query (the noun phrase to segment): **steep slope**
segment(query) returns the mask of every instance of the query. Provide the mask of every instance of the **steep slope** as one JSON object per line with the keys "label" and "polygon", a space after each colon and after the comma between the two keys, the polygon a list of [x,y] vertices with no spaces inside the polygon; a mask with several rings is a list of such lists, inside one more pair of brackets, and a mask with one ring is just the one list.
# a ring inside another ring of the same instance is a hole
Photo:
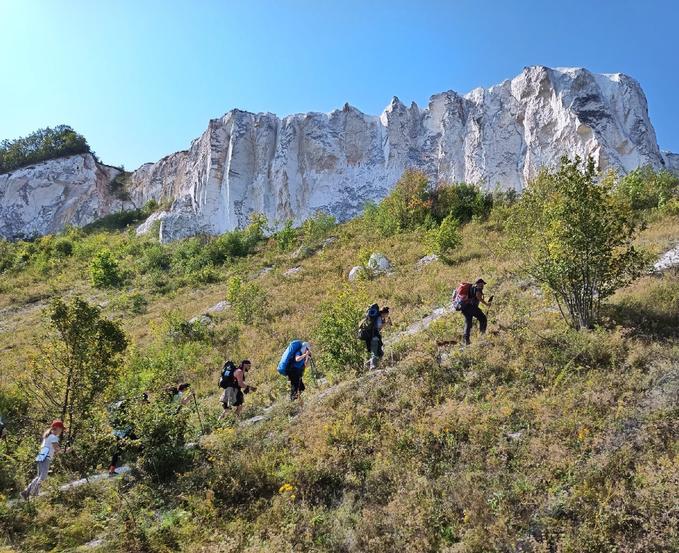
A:
{"label": "steep slope", "polygon": [[79,154],[42,162],[0,175],[0,236],[9,239],[32,237],[62,231],[66,225],[83,226],[113,212],[129,206],[118,199],[111,192],[110,183],[121,171],[115,168],[98,163],[91,154]]}
{"label": "steep slope", "polygon": [[623,172],[648,164],[656,168],[676,168],[674,155],[660,153],[642,89],[633,78],[620,74],[595,74],[580,68],[554,69],[539,66],[526,68],[519,76],[487,89],[478,88],[463,96],[451,91],[432,96],[427,107],[405,106],[395,97],[380,116],[367,115],[348,105],[329,113],[305,113],[280,118],[270,113],[253,114],[235,109],[210,123],[207,130],[187,151],[177,152],[153,164],[145,164],[132,174],[130,190],[138,206],[149,199],[174,202],[169,211],[157,214],[141,231],[147,231],[155,220],[161,220],[161,240],[167,241],[199,233],[217,234],[245,225],[251,212],[263,212],[270,221],[281,222],[289,218],[299,222],[321,209],[344,220],[356,214],[368,201],[382,198],[405,168],[420,168],[434,179],[479,183],[486,186],[519,189],[543,166],[553,167],[564,153],[583,156],[592,155],[601,169],[613,168]]}

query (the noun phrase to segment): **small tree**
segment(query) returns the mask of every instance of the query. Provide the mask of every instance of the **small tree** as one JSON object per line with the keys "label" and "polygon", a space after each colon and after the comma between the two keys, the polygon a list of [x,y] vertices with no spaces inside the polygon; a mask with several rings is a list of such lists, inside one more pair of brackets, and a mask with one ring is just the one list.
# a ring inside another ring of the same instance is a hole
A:
{"label": "small tree", "polygon": [[450,256],[455,249],[461,244],[461,236],[459,230],[459,221],[451,214],[444,218],[439,227],[430,230],[428,236],[431,247],[434,253],[444,258]]}
{"label": "small tree", "polygon": [[265,292],[254,282],[246,283],[239,277],[233,277],[228,281],[226,298],[231,303],[237,318],[241,323],[248,324],[252,323],[256,318],[261,317],[266,308],[267,300]]}
{"label": "small tree", "polygon": [[551,290],[565,319],[576,329],[591,327],[597,319],[601,301],[639,276],[646,262],[645,256],[635,249],[632,243],[639,229],[636,217],[627,202],[620,201],[613,192],[615,182],[611,175],[597,182],[594,162],[590,157],[584,165],[577,156],[573,162],[564,157],[558,170],[554,172],[543,170],[535,180],[531,182],[513,211],[509,224],[513,246],[521,252],[527,273]]}
{"label": "small tree", "polygon": [[119,324],[102,317],[99,308],[88,303],[80,297],[76,297],[68,304],[60,298],[54,299],[47,310],[47,316],[52,337],[38,347],[42,355],[33,365],[31,385],[46,411],[50,413],[57,413],[66,424],[69,432],[69,444],[75,439],[92,409],[116,376],[121,362],[121,356],[129,343]]}
{"label": "small tree", "polygon": [[107,249],[103,249],[98,252],[92,260],[89,268],[92,285],[98,288],[113,287],[120,285],[123,281],[123,277],[118,264],[112,253]]}
{"label": "small tree", "polygon": [[340,371],[359,368],[366,352],[365,344],[357,339],[358,326],[365,313],[367,301],[364,295],[356,295],[348,291],[343,291],[336,298],[321,305],[319,322],[316,327],[315,339],[321,348],[320,361],[322,366],[332,371]]}

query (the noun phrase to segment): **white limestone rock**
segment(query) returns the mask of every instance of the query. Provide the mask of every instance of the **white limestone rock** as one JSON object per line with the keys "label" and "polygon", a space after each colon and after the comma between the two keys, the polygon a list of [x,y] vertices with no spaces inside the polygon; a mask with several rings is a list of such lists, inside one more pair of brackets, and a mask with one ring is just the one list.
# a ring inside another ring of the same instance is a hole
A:
{"label": "white limestone rock", "polygon": [[370,271],[374,274],[378,274],[385,273],[390,271],[392,267],[391,263],[385,255],[381,253],[375,252],[370,257],[367,266]]}
{"label": "white limestone rock", "polygon": [[595,74],[580,68],[551,69],[539,66],[525,68],[519,76],[487,89],[476,89],[465,95],[450,91],[434,95],[424,109],[413,103],[408,108],[395,97],[380,116],[367,115],[348,105],[329,113],[297,114],[281,118],[269,113],[254,114],[235,109],[209,123],[208,130],[187,149],[139,168],[132,177],[131,192],[137,206],[150,199],[172,202],[172,206],[161,221],[161,240],[167,241],[198,233],[217,234],[246,225],[251,212],[263,212],[271,222],[280,223],[291,217],[297,224],[322,209],[342,221],[357,214],[368,201],[380,200],[407,167],[421,169],[435,180],[474,182],[485,186],[520,189],[543,166],[555,167],[562,155],[592,155],[602,169],[614,168],[624,173],[641,165],[679,169],[679,155],[660,152],[648,114],[646,99],[637,81],[623,74]]}
{"label": "white limestone rock", "polygon": [[133,206],[116,198],[111,192],[110,183],[120,173],[118,169],[98,163],[91,154],[79,154],[42,162],[0,175],[0,236],[7,239],[29,238],[61,231],[67,225],[84,226],[104,216],[122,209],[129,209]]}
{"label": "white limestone rock", "polygon": [[434,262],[439,260],[439,256],[436,254],[431,254],[421,258],[416,264],[416,266],[420,268],[428,265]]}
{"label": "white limestone rock", "polygon": [[287,270],[282,274],[286,277],[293,277],[301,273],[303,269],[302,268],[302,267],[297,266],[299,267],[294,267]]}
{"label": "white limestone rock", "polygon": [[353,266],[348,275],[348,279],[350,282],[354,282],[360,279],[362,275],[365,270],[363,266]]}

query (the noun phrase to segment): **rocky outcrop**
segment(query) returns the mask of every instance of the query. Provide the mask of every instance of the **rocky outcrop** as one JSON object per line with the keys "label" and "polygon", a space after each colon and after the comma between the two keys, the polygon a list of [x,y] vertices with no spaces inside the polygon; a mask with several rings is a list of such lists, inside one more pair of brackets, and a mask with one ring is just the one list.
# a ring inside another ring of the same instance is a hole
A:
{"label": "rocky outcrop", "polygon": [[253,212],[263,212],[272,223],[292,219],[298,223],[321,209],[343,220],[357,214],[366,202],[381,199],[407,167],[423,170],[435,180],[476,182],[485,186],[520,189],[542,166],[555,167],[562,155],[592,155],[601,169],[613,168],[625,172],[647,163],[655,168],[679,168],[679,156],[659,151],[643,91],[635,80],[623,74],[594,74],[584,69],[552,69],[540,66],[526,68],[519,76],[487,89],[477,89],[465,95],[450,91],[432,96],[424,109],[414,103],[407,107],[395,97],[380,116],[367,115],[350,106],[328,113],[308,113],[279,118],[269,113],[256,114],[235,110],[210,122],[207,131],[186,150],[140,168],[131,178],[131,193],[138,206],[150,199],[173,202],[169,211],[156,214],[153,220],[160,220],[161,239],[166,241],[198,233],[215,234],[244,226]]}
{"label": "rocky outcrop", "polygon": [[119,174],[121,170],[98,163],[91,154],[80,154],[43,162],[0,175],[0,236],[7,239],[29,238],[61,231],[66,225],[83,226],[113,212],[130,206],[116,198],[111,190],[110,183]]}

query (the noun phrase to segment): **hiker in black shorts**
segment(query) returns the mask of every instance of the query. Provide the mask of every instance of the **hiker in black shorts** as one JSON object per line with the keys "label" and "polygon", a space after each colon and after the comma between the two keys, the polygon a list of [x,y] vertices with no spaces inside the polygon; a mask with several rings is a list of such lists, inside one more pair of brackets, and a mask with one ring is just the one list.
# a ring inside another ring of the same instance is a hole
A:
{"label": "hiker in black shorts", "polygon": [[218,420],[221,420],[232,407],[235,407],[235,414],[239,417],[242,411],[244,400],[244,394],[248,393],[252,391],[256,391],[256,387],[246,384],[245,379],[247,373],[250,369],[252,364],[249,360],[243,360],[239,366],[234,368],[229,367],[229,361],[225,365],[222,375],[223,381],[220,381],[220,386],[225,388],[220,400],[224,409]]}

